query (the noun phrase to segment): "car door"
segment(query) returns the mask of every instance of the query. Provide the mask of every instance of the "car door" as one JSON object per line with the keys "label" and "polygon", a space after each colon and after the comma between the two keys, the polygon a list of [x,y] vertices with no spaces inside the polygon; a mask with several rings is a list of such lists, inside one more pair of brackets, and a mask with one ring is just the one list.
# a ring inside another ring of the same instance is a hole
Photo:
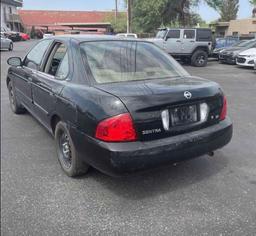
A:
{"label": "car door", "polygon": [[183,30],[182,39],[182,54],[191,54],[193,51],[195,47],[195,35],[196,37],[195,33],[196,35],[195,29],[185,29]]}
{"label": "car door", "polygon": [[27,109],[32,110],[33,106],[32,101],[32,92],[31,88],[32,88],[31,84],[36,75],[44,56],[46,53],[48,48],[52,42],[52,40],[43,40],[45,41],[41,41],[36,45],[35,45],[27,55],[24,60],[22,66],[16,69],[13,73],[13,81],[14,85],[17,95]]}
{"label": "car door", "polygon": [[55,42],[49,53],[49,54],[42,70],[38,72],[37,77],[33,79],[32,90],[33,102],[36,115],[41,122],[47,126],[49,125],[50,116],[54,111],[56,107],[57,97],[60,92],[64,86],[69,73],[70,64],[69,61],[70,54],[68,51],[68,46],[61,42]]}
{"label": "car door", "polygon": [[182,42],[180,37],[181,35],[181,30],[177,29],[170,29],[165,37],[164,47],[168,54],[169,53],[173,55],[178,54],[182,53],[181,52],[181,46]]}
{"label": "car door", "polygon": [[7,49],[8,48],[7,45],[7,40],[3,37],[1,35],[1,49]]}

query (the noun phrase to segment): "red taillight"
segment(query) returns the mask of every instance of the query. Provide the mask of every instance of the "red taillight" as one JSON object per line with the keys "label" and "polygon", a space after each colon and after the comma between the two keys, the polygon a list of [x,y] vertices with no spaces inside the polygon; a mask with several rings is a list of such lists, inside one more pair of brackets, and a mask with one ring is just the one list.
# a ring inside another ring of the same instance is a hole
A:
{"label": "red taillight", "polygon": [[225,96],[223,98],[223,103],[222,110],[220,116],[220,120],[224,120],[226,118],[227,112],[227,100]]}
{"label": "red taillight", "polygon": [[103,141],[110,142],[125,142],[136,141],[137,139],[136,131],[135,130],[132,119],[129,113],[124,113],[104,120],[99,123],[96,130],[96,134],[95,137]]}

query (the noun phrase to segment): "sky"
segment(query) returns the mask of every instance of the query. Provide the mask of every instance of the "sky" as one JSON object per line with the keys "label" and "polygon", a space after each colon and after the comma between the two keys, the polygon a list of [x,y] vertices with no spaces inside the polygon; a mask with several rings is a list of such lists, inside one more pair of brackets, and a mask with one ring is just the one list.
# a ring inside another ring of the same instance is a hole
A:
{"label": "sky", "polygon": [[[23,9],[42,10],[99,10],[110,10],[114,9],[115,5],[115,0],[72,0],[74,1],[66,0],[23,0],[24,4]],[[219,15],[214,10],[210,8],[205,4],[201,3],[199,7],[195,8],[194,11],[200,14],[203,19],[208,22],[218,19]],[[238,18],[247,18],[251,16],[252,8],[253,7],[249,4],[249,0],[240,0],[240,7],[239,11]],[[124,9],[123,1],[119,0],[119,9]]]}

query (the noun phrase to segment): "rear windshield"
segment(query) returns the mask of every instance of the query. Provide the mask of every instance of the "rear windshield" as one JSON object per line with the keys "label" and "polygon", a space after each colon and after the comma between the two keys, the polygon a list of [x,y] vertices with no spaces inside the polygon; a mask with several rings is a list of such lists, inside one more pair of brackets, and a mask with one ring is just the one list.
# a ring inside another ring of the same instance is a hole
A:
{"label": "rear windshield", "polygon": [[85,62],[89,68],[93,77],[97,83],[107,83],[131,81],[154,79],[158,79],[180,77],[189,75],[173,58],[166,54],[160,49],[151,43],[134,41],[100,41],[96,42],[87,42],[81,43],[81,55],[85,58]]}

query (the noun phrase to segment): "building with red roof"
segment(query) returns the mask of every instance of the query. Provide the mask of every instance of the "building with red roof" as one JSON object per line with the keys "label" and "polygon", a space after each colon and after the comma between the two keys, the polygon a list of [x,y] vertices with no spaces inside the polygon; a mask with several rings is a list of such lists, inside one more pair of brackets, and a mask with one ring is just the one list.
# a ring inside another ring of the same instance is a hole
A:
{"label": "building with red roof", "polygon": [[77,30],[83,32],[105,33],[111,31],[111,23],[107,20],[115,15],[113,11],[56,11],[52,10],[48,11],[44,10],[19,10],[18,12],[22,23],[24,27],[29,30],[33,27],[36,29],[41,29],[47,31],[54,31],[57,33],[62,33],[66,31],[73,31]]}

